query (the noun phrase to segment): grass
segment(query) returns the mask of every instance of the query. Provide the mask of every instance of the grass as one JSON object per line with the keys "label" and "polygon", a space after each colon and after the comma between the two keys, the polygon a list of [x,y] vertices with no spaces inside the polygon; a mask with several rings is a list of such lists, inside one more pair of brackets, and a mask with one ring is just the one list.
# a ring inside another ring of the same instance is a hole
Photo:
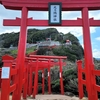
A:
{"label": "grass", "polygon": [[30,54],[30,53],[35,51],[36,47],[37,46],[34,46],[26,49],[26,54]]}
{"label": "grass", "polygon": [[[36,48],[35,46],[33,47],[27,48],[26,50],[26,54],[30,54],[32,51],[33,53]],[[17,55],[18,49],[15,49],[10,51],[10,55],[14,56],[15,58]]]}

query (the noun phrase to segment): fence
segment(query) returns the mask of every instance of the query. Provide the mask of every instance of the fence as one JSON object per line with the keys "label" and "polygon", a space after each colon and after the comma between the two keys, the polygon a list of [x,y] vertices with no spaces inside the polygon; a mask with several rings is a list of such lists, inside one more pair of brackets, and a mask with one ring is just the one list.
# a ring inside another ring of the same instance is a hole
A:
{"label": "fence", "polygon": [[[27,95],[33,95],[34,99],[35,97],[38,92],[38,87],[39,85],[42,86],[42,94],[44,94],[44,84],[45,86],[44,82],[45,78],[44,77],[44,69],[47,68],[48,70],[48,91],[50,95],[51,93],[51,83],[50,72],[50,68],[56,65],[59,66],[60,70],[59,74],[60,76],[59,75],[60,78],[60,82],[61,94],[64,94],[63,80],[62,75],[62,66],[66,64],[62,62],[62,59],[66,59],[66,57],[50,56],[41,56],[33,55],[35,56],[30,55],[30,57],[26,57],[25,60],[24,68],[22,74],[23,79],[22,79],[21,83],[18,83],[18,75],[19,69],[17,67],[17,59],[15,59],[11,56],[6,55],[2,57],[3,65],[2,69],[2,73],[1,78],[2,76],[1,87],[1,100],[9,100],[10,93],[12,93],[12,100],[17,100],[16,97],[16,95],[20,95],[20,93],[19,93],[17,88],[20,84],[22,90],[21,95],[23,92],[23,99],[26,99],[27,97]],[[42,70],[42,83],[40,84],[38,84],[38,71],[41,70]],[[56,63],[54,60],[54,59],[58,59]]]}
{"label": "fence", "polygon": [[[1,95],[1,100],[9,100],[10,93],[12,93],[12,100],[16,100],[16,97],[15,92],[18,85],[18,84],[22,84],[17,82],[19,81],[16,80],[18,80],[17,76],[18,70],[16,67],[16,65],[13,57],[5,55],[5,56],[2,57],[3,63],[2,72],[3,74],[7,74],[8,73],[4,73],[8,71],[5,71],[7,67],[9,70],[9,74],[8,72],[9,75],[8,76],[10,77],[6,77],[2,75],[1,90],[2,88]],[[27,74],[27,68],[25,68],[23,72],[24,73],[22,82],[23,90],[24,90],[23,94],[23,98],[26,98],[27,92],[27,76],[26,78]]]}
{"label": "fence", "polygon": [[[88,72],[86,69],[86,66],[83,67],[82,65],[82,61],[78,61],[77,63],[78,67],[78,85],[79,93],[79,97],[81,100],[84,96],[84,93],[83,86],[86,86],[87,96],[88,94],[90,91],[89,91],[91,87],[91,93],[92,91],[91,97],[88,97],[89,100],[98,100],[98,92],[100,92],[100,86],[96,84],[96,76],[100,76],[100,71],[95,69],[94,70],[94,65],[91,64],[90,67],[90,74],[91,78],[90,76],[91,80],[92,81],[88,81],[88,77],[87,77],[89,73]],[[89,83],[91,83],[89,87],[86,85]],[[83,76],[84,74],[84,78]]]}

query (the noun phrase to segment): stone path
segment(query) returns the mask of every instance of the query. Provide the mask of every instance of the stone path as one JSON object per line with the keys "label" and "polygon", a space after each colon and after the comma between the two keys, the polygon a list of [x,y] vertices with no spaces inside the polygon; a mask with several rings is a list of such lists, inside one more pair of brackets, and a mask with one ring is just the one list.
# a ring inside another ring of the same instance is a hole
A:
{"label": "stone path", "polygon": [[[78,97],[71,97],[63,95],[36,95],[36,100],[80,100]],[[82,100],[89,100],[85,98],[84,98]]]}
{"label": "stone path", "polygon": [[[27,100],[80,100],[78,97],[71,97],[63,95],[36,95],[36,98],[34,99],[32,97],[28,97]],[[83,100],[89,100],[86,98],[82,98],[84,99],[80,99]],[[10,100],[12,100],[11,97],[10,95]],[[22,98],[21,100],[23,100]],[[25,98],[24,100],[26,100]]]}
{"label": "stone path", "polygon": [[[36,95],[36,99],[34,99],[30,97],[26,100],[81,100],[77,97],[71,97],[63,95]],[[83,100],[89,100],[86,98],[82,98],[84,99],[80,99]]]}
{"label": "stone path", "polygon": [[[36,99],[39,100],[75,100],[71,98],[72,97],[61,95],[36,95]],[[80,99],[75,99],[78,100]]]}

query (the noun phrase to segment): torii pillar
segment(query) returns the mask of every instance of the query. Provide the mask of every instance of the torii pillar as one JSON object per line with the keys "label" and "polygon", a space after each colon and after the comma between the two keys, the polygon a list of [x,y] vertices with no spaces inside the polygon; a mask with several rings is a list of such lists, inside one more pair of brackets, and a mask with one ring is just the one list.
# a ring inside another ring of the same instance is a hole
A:
{"label": "torii pillar", "polygon": [[23,86],[22,82],[23,76],[23,70],[25,66],[24,67],[25,63],[25,57],[26,49],[27,35],[27,23],[28,9],[26,7],[22,7],[22,12],[21,21],[20,34],[18,48],[18,52],[16,66],[18,69],[18,76],[15,78],[17,78],[16,81],[18,81],[17,89],[16,90],[13,95],[13,99],[11,100],[21,100],[22,84]]}
{"label": "torii pillar", "polygon": [[93,73],[91,72],[93,72],[92,69],[94,69],[93,66],[94,65],[93,61],[92,50],[91,43],[90,30],[89,26],[90,27],[88,12],[88,8],[83,8],[82,10],[82,14],[83,28],[83,33],[84,47],[84,51],[85,63],[86,77],[86,83],[87,81],[86,86],[87,86],[86,89],[87,87],[88,96],[88,100],[97,100],[98,99],[97,94],[94,88],[93,83],[95,82],[92,78]]}

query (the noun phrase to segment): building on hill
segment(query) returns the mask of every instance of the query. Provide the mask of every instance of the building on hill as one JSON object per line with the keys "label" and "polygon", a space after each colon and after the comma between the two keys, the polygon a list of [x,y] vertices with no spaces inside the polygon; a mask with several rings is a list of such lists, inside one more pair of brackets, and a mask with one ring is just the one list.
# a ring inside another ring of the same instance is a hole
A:
{"label": "building on hill", "polygon": [[65,46],[66,45],[72,45],[71,41],[70,40],[66,40]]}
{"label": "building on hill", "polygon": [[59,41],[52,41],[51,38],[46,38],[46,41],[44,41],[38,42],[37,47],[37,49],[42,48],[54,48],[61,45]]}
{"label": "building on hill", "polygon": [[27,43],[26,46],[26,48],[31,48],[29,47],[37,46],[37,44],[31,44]]}

